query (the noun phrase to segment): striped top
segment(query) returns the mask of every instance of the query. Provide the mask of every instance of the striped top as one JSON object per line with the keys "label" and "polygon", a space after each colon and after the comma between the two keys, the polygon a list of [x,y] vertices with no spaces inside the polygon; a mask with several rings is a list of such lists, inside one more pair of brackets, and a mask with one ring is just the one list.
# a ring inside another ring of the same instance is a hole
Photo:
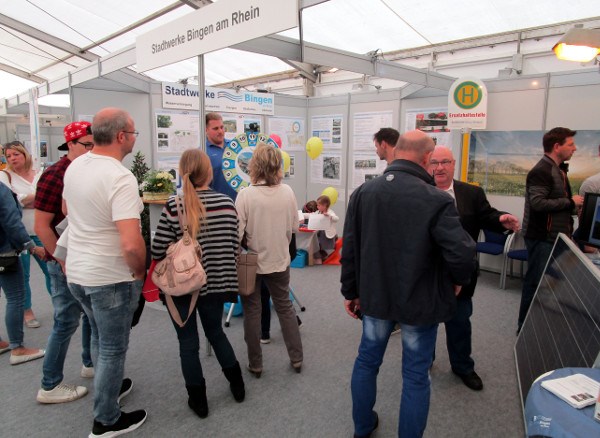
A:
{"label": "striped top", "polygon": [[[236,255],[239,247],[238,234],[238,218],[233,201],[227,196],[209,189],[196,192],[200,200],[204,204],[206,211],[206,217],[200,228],[197,238],[202,250],[202,263],[207,275],[207,284],[200,290],[200,295],[221,294],[230,294],[225,299],[237,301],[238,282],[236,264]],[[183,233],[180,227],[175,197],[173,196],[168,200],[163,208],[154,239],[152,243],[152,258],[159,261],[165,257],[168,246],[182,237]]]}

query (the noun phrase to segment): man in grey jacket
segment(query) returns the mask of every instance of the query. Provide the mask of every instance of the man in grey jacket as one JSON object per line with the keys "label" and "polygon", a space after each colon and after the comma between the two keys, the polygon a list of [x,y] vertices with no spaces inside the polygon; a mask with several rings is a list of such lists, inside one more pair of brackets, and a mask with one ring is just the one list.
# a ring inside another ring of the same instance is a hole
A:
{"label": "man in grey jacket", "polygon": [[403,350],[402,369],[403,384],[398,431],[398,436],[417,437],[424,433],[428,415],[430,392],[429,369],[432,363],[438,323],[450,320],[456,310],[456,295],[460,290],[460,285],[468,284],[475,265],[475,242],[462,227],[452,197],[435,187],[432,176],[426,171],[435,145],[432,139],[420,131],[410,131],[401,136],[395,148],[395,160],[389,165],[382,176],[361,185],[351,196],[345,220],[341,281],[347,314],[355,318],[362,314],[363,333],[351,381],[355,437],[369,437],[378,425],[378,418],[373,408],[376,398],[376,380],[390,334],[396,322],[401,324]]}

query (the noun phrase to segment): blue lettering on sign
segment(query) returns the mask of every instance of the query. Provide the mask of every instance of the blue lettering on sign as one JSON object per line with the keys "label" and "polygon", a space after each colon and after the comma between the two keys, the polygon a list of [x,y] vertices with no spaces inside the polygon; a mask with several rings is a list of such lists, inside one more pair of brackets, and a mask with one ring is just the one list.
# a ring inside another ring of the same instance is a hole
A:
{"label": "blue lettering on sign", "polygon": [[193,97],[197,97],[198,95],[198,91],[196,90],[192,90],[185,88],[182,89],[174,87],[167,85],[165,88],[165,94],[167,95],[182,96]]}
{"label": "blue lettering on sign", "polygon": [[269,97],[270,98],[265,98],[248,94],[245,94],[245,101],[247,102],[251,102],[256,103],[260,105],[267,104],[273,104],[273,99]]}
{"label": "blue lettering on sign", "polygon": [[209,98],[214,99],[215,97],[215,93],[213,92],[209,92],[207,89],[205,93],[206,94],[206,98]]}

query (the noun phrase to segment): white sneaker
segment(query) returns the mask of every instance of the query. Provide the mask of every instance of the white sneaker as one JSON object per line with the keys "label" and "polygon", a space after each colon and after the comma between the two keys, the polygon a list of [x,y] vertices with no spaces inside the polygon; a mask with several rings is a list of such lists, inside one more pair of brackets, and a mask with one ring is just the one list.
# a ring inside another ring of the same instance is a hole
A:
{"label": "white sneaker", "polygon": [[86,395],[88,391],[86,387],[65,384],[61,383],[51,390],[47,391],[43,389],[39,390],[36,398],[38,402],[50,404],[55,403],[62,403],[74,401]]}
{"label": "white sneaker", "polygon": [[87,367],[84,365],[83,364],[81,371],[81,377],[86,378],[93,378],[95,374],[93,366],[89,367]]}

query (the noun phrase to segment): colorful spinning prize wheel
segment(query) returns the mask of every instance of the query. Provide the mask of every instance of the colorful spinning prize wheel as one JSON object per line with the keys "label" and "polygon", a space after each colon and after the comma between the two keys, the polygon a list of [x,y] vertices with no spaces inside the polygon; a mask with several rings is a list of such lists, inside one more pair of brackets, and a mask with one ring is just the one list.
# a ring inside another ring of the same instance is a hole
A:
{"label": "colorful spinning prize wheel", "polygon": [[238,192],[242,189],[250,185],[250,177],[248,173],[248,165],[256,146],[261,142],[278,148],[277,143],[267,135],[262,133],[252,133],[248,134],[244,133],[235,137],[224,150],[222,161],[222,171],[225,179],[232,188]]}

